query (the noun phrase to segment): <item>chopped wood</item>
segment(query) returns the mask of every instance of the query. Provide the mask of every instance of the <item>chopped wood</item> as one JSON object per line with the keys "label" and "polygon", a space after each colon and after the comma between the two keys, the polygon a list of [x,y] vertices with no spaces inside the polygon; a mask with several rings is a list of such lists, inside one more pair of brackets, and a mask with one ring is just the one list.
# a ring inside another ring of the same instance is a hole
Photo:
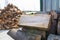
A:
{"label": "chopped wood", "polygon": [[7,7],[3,8],[5,9],[0,9],[0,29],[8,29],[16,27],[18,27],[18,21],[20,17],[20,15],[22,15],[21,9],[20,11],[16,6],[15,6],[12,4],[8,4]]}

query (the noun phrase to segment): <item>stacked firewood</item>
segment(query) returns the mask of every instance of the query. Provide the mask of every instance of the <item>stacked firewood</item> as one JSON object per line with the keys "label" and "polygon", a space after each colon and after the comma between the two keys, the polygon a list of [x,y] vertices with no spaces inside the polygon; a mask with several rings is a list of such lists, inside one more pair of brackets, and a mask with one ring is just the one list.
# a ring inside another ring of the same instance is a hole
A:
{"label": "stacked firewood", "polygon": [[0,9],[0,29],[9,29],[18,27],[18,21],[20,17],[21,13],[22,14],[21,10],[20,10],[15,6],[12,4],[8,4],[7,7],[3,8],[5,9]]}

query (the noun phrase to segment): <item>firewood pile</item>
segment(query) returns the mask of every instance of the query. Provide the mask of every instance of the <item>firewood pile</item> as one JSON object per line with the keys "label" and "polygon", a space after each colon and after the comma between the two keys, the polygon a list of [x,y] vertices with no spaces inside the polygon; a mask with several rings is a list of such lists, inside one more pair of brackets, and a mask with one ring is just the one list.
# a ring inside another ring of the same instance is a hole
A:
{"label": "firewood pile", "polygon": [[5,9],[0,9],[0,31],[2,29],[6,29],[17,28],[18,26],[18,21],[20,17],[20,15],[22,15],[21,9],[20,11],[16,6],[15,6],[12,4],[8,4],[7,7],[3,8]]}

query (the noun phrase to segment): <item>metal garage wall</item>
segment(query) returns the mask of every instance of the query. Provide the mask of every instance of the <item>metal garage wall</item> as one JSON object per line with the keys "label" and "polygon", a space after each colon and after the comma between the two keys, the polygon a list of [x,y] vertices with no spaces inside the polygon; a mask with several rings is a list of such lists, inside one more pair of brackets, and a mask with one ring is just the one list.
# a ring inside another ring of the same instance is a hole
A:
{"label": "metal garage wall", "polygon": [[47,11],[54,10],[58,10],[60,7],[60,0],[43,0],[43,11]]}

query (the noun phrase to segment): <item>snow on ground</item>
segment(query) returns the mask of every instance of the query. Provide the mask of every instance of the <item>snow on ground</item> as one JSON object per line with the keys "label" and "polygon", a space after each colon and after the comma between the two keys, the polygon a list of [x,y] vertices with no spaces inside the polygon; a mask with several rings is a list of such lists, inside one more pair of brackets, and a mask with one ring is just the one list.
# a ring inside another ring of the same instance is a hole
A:
{"label": "snow on ground", "polygon": [[9,30],[0,30],[0,40],[14,40],[14,39],[10,37],[7,33]]}

